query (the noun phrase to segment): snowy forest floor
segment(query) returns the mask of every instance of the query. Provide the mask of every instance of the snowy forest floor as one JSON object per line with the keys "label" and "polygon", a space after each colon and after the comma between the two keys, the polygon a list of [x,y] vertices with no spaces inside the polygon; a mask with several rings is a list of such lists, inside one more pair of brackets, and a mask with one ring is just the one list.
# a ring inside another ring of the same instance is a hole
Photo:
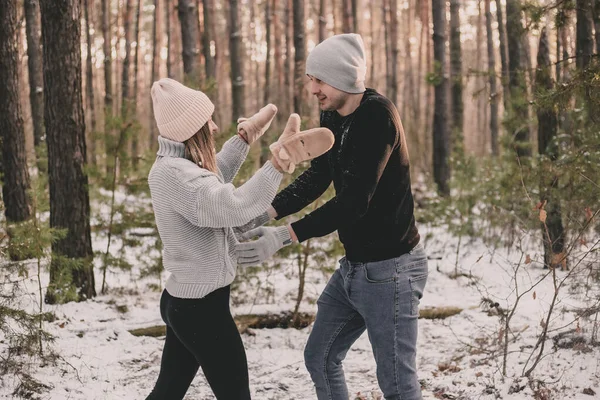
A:
{"label": "snowy forest floor", "polygon": [[[582,318],[576,321],[575,311],[586,305],[586,289],[581,285],[583,273],[573,276],[562,290],[552,318],[544,356],[528,380],[520,377],[536,342],[553,296],[553,281],[549,277],[521,299],[511,323],[510,344],[508,348],[507,377],[502,378],[501,323],[495,309],[482,305],[482,297],[498,302],[499,308],[508,309],[515,301],[514,269],[526,252],[534,262],[522,265],[518,272],[519,292],[527,290],[546,272],[534,261],[540,259],[539,242],[531,237],[524,251],[492,249],[475,239],[455,238],[442,229],[420,225],[420,229],[429,257],[430,274],[420,309],[454,306],[463,309],[461,313],[445,319],[420,319],[417,363],[425,399],[583,399],[600,398],[600,347],[589,345],[595,321]],[[162,324],[159,313],[160,292],[151,287],[159,282],[157,278],[138,278],[139,270],[136,266],[131,272],[107,271],[109,292],[86,302],[52,306],[45,305],[45,311],[53,312],[57,319],[45,324],[45,329],[57,338],[51,346],[60,356],[57,366],[33,364],[31,374],[50,388],[37,398],[58,400],[143,399],[151,390],[157,377],[164,338],[132,336],[128,330]],[[300,329],[254,329],[243,337],[248,358],[251,388],[253,399],[316,399],[311,381],[303,363],[303,349],[311,328]],[[233,314],[293,311],[298,284],[296,261],[279,260],[281,266],[272,265],[254,275],[240,274],[232,306]],[[352,400],[382,399],[376,380],[375,364],[368,339],[365,333],[350,350],[343,365]],[[307,273],[305,295],[301,311],[316,312],[316,301],[330,274],[312,264]],[[212,393],[200,371],[187,393],[186,399],[213,399]],[[20,303],[23,308],[34,312],[37,306],[37,279],[26,280]],[[14,376],[1,377],[0,398],[15,398],[13,391],[20,383]],[[128,251],[127,258],[132,264],[146,255],[140,249]],[[106,248],[106,239],[98,236],[93,238],[95,250]],[[99,291],[101,274],[96,268],[96,286]],[[590,292],[598,294],[597,279]],[[0,355],[6,347],[0,337]],[[456,265],[461,275],[453,280]],[[559,278],[567,273],[557,270]],[[36,266],[31,263],[32,277]]]}

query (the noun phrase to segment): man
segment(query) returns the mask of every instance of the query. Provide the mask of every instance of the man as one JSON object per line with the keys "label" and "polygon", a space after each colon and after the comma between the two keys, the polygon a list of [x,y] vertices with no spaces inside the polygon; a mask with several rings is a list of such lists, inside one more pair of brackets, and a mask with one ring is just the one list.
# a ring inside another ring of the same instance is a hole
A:
{"label": "man", "polygon": [[[301,242],[310,238],[323,236],[337,230],[346,254],[318,300],[317,316],[305,350],[305,362],[315,386],[318,399],[347,400],[349,396],[341,363],[352,344],[367,330],[377,365],[377,378],[385,399],[421,400],[421,391],[416,372],[416,351],[418,306],[427,278],[427,258],[415,225],[406,140],[398,112],[392,102],[372,89],[365,89],[366,62],[362,39],[357,33],[332,36],[316,46],[307,59],[306,72],[310,79],[310,92],[318,98],[321,111],[321,126],[329,128],[335,135],[335,144],[331,150],[312,161],[311,166],[275,198],[268,213],[254,222],[255,227],[273,217],[279,219],[297,212],[321,196],[333,181],[336,193],[335,198],[291,225],[291,239]],[[253,265],[264,260],[290,242],[289,237],[281,237],[281,227],[260,227],[244,233],[244,238],[260,236],[258,240],[238,245],[238,264]]]}

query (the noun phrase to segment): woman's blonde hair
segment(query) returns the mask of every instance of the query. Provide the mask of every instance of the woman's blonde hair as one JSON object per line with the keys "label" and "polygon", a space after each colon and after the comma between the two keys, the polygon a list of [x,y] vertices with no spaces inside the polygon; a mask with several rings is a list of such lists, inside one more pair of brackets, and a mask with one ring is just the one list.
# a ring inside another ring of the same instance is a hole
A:
{"label": "woman's blonde hair", "polygon": [[209,126],[208,121],[196,134],[184,142],[185,148],[185,158],[193,162],[203,168],[216,173],[217,171],[215,146],[215,142]]}

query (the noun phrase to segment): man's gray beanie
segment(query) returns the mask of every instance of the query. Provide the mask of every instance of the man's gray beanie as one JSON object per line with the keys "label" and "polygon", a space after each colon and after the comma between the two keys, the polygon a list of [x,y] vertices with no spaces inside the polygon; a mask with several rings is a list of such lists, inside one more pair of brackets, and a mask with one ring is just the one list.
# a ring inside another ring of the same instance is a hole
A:
{"label": "man's gray beanie", "polygon": [[340,34],[328,38],[316,46],[309,54],[306,63],[306,74],[313,76],[318,79],[339,90],[350,93],[362,93],[366,90],[364,84],[366,73],[366,69],[365,52],[362,37],[357,34]]}

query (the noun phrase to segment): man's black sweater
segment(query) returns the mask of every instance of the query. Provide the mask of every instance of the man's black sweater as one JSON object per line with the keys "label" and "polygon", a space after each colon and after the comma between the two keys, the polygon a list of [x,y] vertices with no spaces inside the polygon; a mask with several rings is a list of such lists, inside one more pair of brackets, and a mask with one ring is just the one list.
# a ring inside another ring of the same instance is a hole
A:
{"label": "man's black sweater", "polygon": [[392,102],[372,89],[367,89],[358,108],[352,114],[342,117],[335,111],[325,111],[321,113],[321,126],[328,128],[334,133],[335,142],[331,150],[311,162],[311,166],[291,184],[277,195],[272,204],[279,219],[299,211],[322,195],[333,180],[336,196],[328,202],[292,225],[300,242],[312,237],[320,237],[337,230],[349,261],[360,262],[378,261],[393,258],[409,252],[420,241],[414,218],[414,203],[411,190],[408,152],[404,133],[398,112]]}

